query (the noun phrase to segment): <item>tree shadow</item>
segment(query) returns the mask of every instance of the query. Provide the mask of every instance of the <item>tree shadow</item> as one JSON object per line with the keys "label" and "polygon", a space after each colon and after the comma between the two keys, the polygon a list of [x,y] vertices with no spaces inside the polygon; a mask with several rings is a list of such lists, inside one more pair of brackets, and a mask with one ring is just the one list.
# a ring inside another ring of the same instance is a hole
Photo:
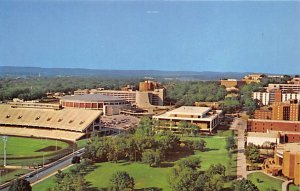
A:
{"label": "tree shadow", "polygon": [[162,188],[154,187],[147,187],[149,188],[135,189],[135,191],[162,191],[163,189]]}
{"label": "tree shadow", "polygon": [[174,163],[170,162],[165,162],[163,163],[158,167],[163,168],[167,168],[175,166],[174,165]]}
{"label": "tree shadow", "polygon": [[215,151],[213,150],[218,150],[220,149],[209,148],[205,148],[205,151],[203,152]]}
{"label": "tree shadow", "polygon": [[179,159],[187,157],[193,155],[193,153],[187,152],[175,152],[177,153],[172,153],[167,156],[166,161],[169,162],[174,162],[179,160]]}

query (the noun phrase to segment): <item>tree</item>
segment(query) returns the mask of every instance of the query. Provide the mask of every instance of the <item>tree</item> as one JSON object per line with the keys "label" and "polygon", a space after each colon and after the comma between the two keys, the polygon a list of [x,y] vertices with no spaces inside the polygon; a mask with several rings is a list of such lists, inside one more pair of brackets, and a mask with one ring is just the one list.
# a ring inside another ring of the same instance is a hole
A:
{"label": "tree", "polygon": [[206,173],[210,175],[211,176],[217,174],[224,176],[225,176],[226,167],[223,165],[219,163],[218,164],[214,164],[210,166]]}
{"label": "tree", "polygon": [[148,163],[150,167],[156,167],[160,165],[162,161],[161,154],[162,153],[158,150],[155,151],[151,149],[149,149],[144,152],[143,152],[142,156],[143,154],[142,160],[144,163]]}
{"label": "tree", "polygon": [[260,153],[259,149],[254,146],[247,146],[245,150],[245,152],[246,158],[252,162],[256,162],[258,161],[260,157]]}
{"label": "tree", "polygon": [[134,178],[130,176],[127,172],[123,171],[117,171],[117,172],[113,174],[110,180],[110,186],[109,190],[114,191],[125,191],[123,190],[133,191],[134,189],[135,181],[134,183]]}
{"label": "tree", "polygon": [[19,178],[15,180],[9,188],[9,191],[31,191],[32,189],[29,181],[28,181],[25,179]]}
{"label": "tree", "polygon": [[226,138],[226,144],[225,148],[229,151],[231,149],[235,149],[237,147],[236,144],[234,137],[230,136]]}
{"label": "tree", "polygon": [[201,162],[200,158],[196,157],[191,157],[183,159],[178,162],[178,166],[180,169],[189,168],[193,170],[198,170],[196,169],[200,168],[200,162]]}
{"label": "tree", "polygon": [[140,121],[138,127],[136,131],[136,134],[144,136],[152,136],[154,133],[152,129],[152,120],[148,117],[143,117]]}
{"label": "tree", "polygon": [[206,150],[206,144],[207,144],[205,140],[201,139],[199,140],[197,140],[193,142],[193,146],[195,150],[199,150],[203,152],[204,151]]}
{"label": "tree", "polygon": [[196,171],[189,168],[185,167],[183,169],[178,167],[176,168],[171,169],[171,172],[169,177],[168,182],[171,188],[171,190],[176,191],[195,191],[196,189],[196,182],[199,175],[199,172]]}
{"label": "tree", "polygon": [[233,183],[232,188],[233,191],[242,191],[240,190],[247,191],[259,191],[259,190],[256,185],[255,185],[249,180],[242,178],[244,179],[238,180],[237,180]]}

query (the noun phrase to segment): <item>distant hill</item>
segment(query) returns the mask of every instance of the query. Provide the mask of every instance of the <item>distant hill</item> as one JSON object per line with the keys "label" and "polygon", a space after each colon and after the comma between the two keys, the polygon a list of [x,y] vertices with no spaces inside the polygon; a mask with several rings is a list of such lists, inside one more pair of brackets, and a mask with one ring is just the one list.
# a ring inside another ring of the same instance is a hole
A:
{"label": "distant hill", "polygon": [[205,71],[201,72],[185,71],[171,71],[149,70],[112,70],[94,69],[72,68],[51,68],[29,67],[20,67],[0,66],[0,77],[16,77],[41,76],[46,76],[50,77],[59,76],[98,76],[114,78],[156,78],[163,79],[161,78],[184,80],[218,80],[224,78],[235,78],[239,79],[250,73],[226,72],[217,72]]}

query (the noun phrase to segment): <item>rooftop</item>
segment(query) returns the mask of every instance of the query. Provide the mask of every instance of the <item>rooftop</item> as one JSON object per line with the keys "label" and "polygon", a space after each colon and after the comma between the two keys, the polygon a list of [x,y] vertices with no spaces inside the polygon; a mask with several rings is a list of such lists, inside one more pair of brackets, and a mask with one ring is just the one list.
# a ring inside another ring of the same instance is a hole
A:
{"label": "rooftop", "polygon": [[279,144],[277,147],[277,151],[281,152],[284,151],[296,152],[300,152],[300,143],[288,143],[286,144]]}
{"label": "rooftop", "polygon": [[110,96],[99,94],[86,94],[82,95],[68,95],[61,98],[61,100],[65,100],[82,101],[87,101],[96,102],[113,101],[124,101],[124,99],[112,96]]}
{"label": "rooftop", "polygon": [[183,106],[181,107],[180,107],[171,111],[167,112],[167,114],[171,114],[186,115],[203,115],[210,111],[212,109],[209,107],[204,107],[188,106]]}
{"label": "rooftop", "polygon": [[278,138],[280,137],[279,132],[271,132],[267,133],[255,132],[248,132],[248,136],[246,137],[255,137],[270,138]]}

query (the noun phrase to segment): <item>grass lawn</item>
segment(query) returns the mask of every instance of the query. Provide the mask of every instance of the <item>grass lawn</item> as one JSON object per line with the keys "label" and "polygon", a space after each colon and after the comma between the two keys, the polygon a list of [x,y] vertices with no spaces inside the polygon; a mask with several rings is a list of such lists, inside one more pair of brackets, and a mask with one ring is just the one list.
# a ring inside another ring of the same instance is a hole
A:
{"label": "grass lawn", "polygon": [[[102,163],[96,163],[93,170],[85,176],[86,180],[91,183],[92,187],[103,188],[108,187],[109,179],[114,172],[119,171],[126,171],[135,178],[135,184],[137,189],[154,187],[163,189],[164,190],[170,190],[168,186],[168,182],[167,180],[169,172],[172,167],[152,168],[145,164],[139,163],[121,162],[117,163],[107,162]],[[227,174],[235,176],[236,174],[236,161],[230,162],[231,161],[225,148],[225,138],[220,136],[226,136],[232,134],[229,132],[225,132],[216,136],[204,136],[199,139],[203,139],[207,142],[208,151],[204,152],[196,152],[195,155],[201,157],[201,169],[206,170],[211,164],[215,164],[220,163],[224,165],[229,168]],[[33,189],[35,191],[45,191],[53,185],[54,178],[52,177],[34,186]],[[200,137],[180,137],[183,139],[195,140]],[[225,184],[226,188],[230,186],[230,182]],[[233,154],[233,159],[236,159],[236,154]]]}
{"label": "grass lawn", "polygon": [[107,162],[103,163],[99,163],[95,164],[95,169],[89,174],[84,178],[88,181],[95,187],[108,187],[109,183],[109,179],[115,171],[127,171],[130,175],[134,177],[135,181],[135,188],[139,189],[144,188],[154,187],[161,188],[164,190],[169,190],[168,185],[167,179],[169,171],[171,167],[163,168],[152,168],[145,164],[137,163],[126,163],[128,162],[120,163],[116,163]]}
{"label": "grass lawn", "polygon": [[300,186],[297,186],[293,184],[292,184],[290,185],[289,186],[289,191],[300,191]]}
{"label": "grass lawn", "polygon": [[283,181],[276,179],[264,174],[265,173],[258,172],[253,173],[249,174],[247,178],[253,182],[259,189],[261,191],[265,191],[274,189],[278,191],[281,191]]}
{"label": "grass lawn", "polygon": [[[55,152],[56,142],[55,140],[43,139],[26,138],[20,137],[14,137],[10,136],[8,137],[7,146],[7,156],[8,158],[13,157],[21,157],[40,156],[44,154],[48,154],[53,153]],[[68,143],[61,141],[57,141],[57,146],[61,148],[62,149],[68,147]],[[2,155],[3,151],[3,141],[0,141],[0,152]],[[51,145],[53,149],[45,149],[46,148],[50,148]],[[44,149],[46,150],[44,151],[38,151],[42,149]]]}
{"label": "grass lawn", "polygon": [[[35,191],[47,191],[49,187],[50,188],[53,187],[55,179],[55,176],[52,176],[32,186],[32,190]],[[63,172],[67,172],[71,170],[73,167],[74,166],[70,167],[67,169],[63,170]]]}
{"label": "grass lawn", "polygon": [[29,170],[21,169],[17,170],[13,170],[9,172],[5,173],[3,169],[0,169],[1,173],[0,182],[0,184],[5,183],[5,182],[13,179],[20,175],[26,174],[27,173],[31,171]]}

